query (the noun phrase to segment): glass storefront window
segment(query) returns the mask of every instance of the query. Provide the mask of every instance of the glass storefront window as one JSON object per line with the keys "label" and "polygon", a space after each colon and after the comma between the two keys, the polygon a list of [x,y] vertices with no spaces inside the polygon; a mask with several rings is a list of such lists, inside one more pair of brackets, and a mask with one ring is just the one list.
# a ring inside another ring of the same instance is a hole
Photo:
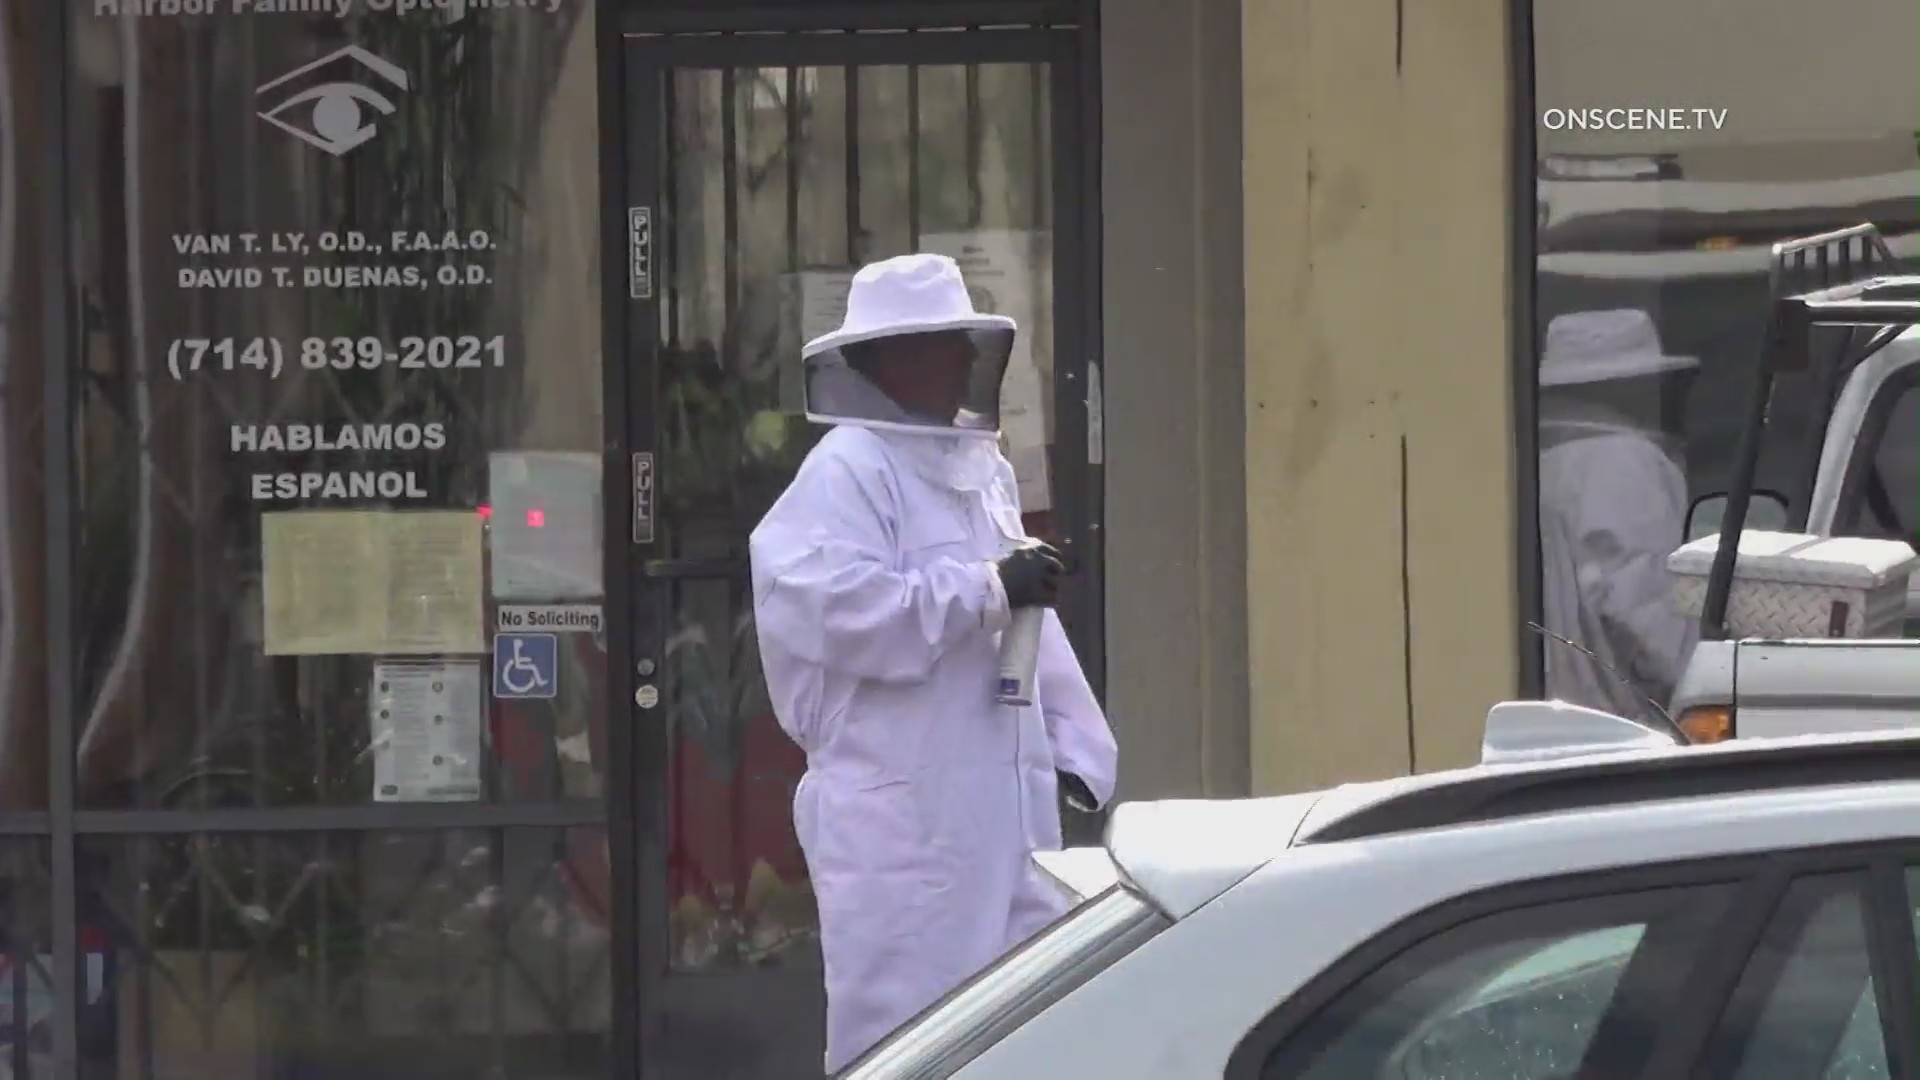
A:
{"label": "glass storefront window", "polygon": [[[1910,267],[1920,255],[1919,161],[1920,79],[1911,58],[1920,12],[1894,0],[1864,0],[1834,9],[1768,8],[1765,33],[1734,33],[1720,8],[1633,2],[1533,5],[1537,170],[1536,318],[1541,342],[1537,371],[1543,623],[1576,646],[1543,641],[1549,695],[1636,716],[1668,698],[1694,642],[1694,626],[1669,601],[1665,557],[1684,541],[1687,509],[1697,499],[1725,491],[1767,313],[1768,246],[1780,240],[1873,221]],[[1790,374],[1777,387],[1758,483],[1763,488],[1790,492],[1808,417],[1806,377]]]}
{"label": "glass storefront window", "polygon": [[605,842],[589,830],[510,829],[470,831],[112,836],[86,839],[79,853],[84,914],[97,938],[118,942],[95,993],[102,1012],[119,1016],[118,1037],[109,1030],[83,1044],[80,1076],[100,1080],[142,1077],[364,1076],[537,1076],[582,1080],[607,1076],[609,981],[609,895],[570,870],[573,850]]}
{"label": "glass storefront window", "polygon": [[[81,1077],[602,1075],[611,1070],[615,960],[609,847],[600,281],[598,71],[590,0],[461,5],[201,3],[67,0],[65,161],[71,342],[45,365],[66,375],[64,490],[47,494],[73,521],[71,605],[42,620],[73,652],[71,760],[76,810],[74,907],[90,1009],[79,1021]],[[6,440],[45,438],[25,415]]]}
{"label": "glass storefront window", "polygon": [[[31,371],[0,367],[0,540],[0,825],[60,834],[64,846],[0,838],[0,896],[19,1045],[10,1075],[33,1075],[76,1032],[79,1076],[589,1076],[819,1059],[819,920],[790,813],[805,757],[779,729],[761,682],[744,567],[746,536],[818,435],[794,407],[797,341],[837,320],[855,266],[912,249],[940,250],[963,263],[978,306],[1020,321],[1023,375],[1008,382],[1007,439],[1034,534],[1079,531],[1080,463],[1054,455],[1054,258],[1054,68],[978,29],[948,58],[888,53],[786,67],[752,34],[738,63],[710,64],[636,36],[620,44],[626,110],[659,123],[659,152],[616,182],[651,218],[649,294],[603,313],[603,240],[602,167],[630,157],[603,136],[593,1],[60,0],[0,12],[0,366],[30,354]],[[76,1027],[42,1024],[55,930],[78,926]],[[653,477],[646,541],[601,506],[606,485],[629,475]],[[67,183],[51,203],[19,178],[27,162]],[[604,580],[610,541],[631,557],[618,594]],[[625,331],[623,356],[602,356],[608,317]]]}
{"label": "glass storefront window", "polygon": [[[601,537],[602,437],[597,209],[598,138],[591,25],[584,0],[443,14],[114,16],[87,0],[75,4],[68,141],[76,222],[72,288],[82,314],[74,424],[78,549],[76,762],[81,806],[89,809],[583,799],[602,793],[605,660]],[[530,631],[494,663],[495,629]]]}

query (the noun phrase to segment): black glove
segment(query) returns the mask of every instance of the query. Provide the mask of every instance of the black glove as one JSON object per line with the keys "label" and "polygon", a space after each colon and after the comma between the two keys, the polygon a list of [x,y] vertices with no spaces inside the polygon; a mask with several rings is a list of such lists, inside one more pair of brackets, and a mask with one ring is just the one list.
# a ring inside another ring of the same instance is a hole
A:
{"label": "black glove", "polygon": [[1084,813],[1093,813],[1099,810],[1097,802],[1090,790],[1081,778],[1074,774],[1057,769],[1057,779],[1058,787],[1069,807]]}
{"label": "black glove", "polygon": [[1017,549],[1001,558],[995,565],[1010,608],[1015,609],[1037,606],[1052,607],[1057,602],[1060,578],[1065,574],[1064,561],[1058,551],[1044,543]]}

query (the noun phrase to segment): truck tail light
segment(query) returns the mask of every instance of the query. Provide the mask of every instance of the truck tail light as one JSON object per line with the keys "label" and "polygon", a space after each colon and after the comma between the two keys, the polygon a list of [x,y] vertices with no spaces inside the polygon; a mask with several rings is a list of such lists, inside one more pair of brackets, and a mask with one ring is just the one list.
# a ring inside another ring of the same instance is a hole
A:
{"label": "truck tail light", "polygon": [[1725,741],[1734,737],[1734,719],[1732,706],[1713,705],[1689,707],[1678,719],[1677,724],[1694,744],[1710,744]]}

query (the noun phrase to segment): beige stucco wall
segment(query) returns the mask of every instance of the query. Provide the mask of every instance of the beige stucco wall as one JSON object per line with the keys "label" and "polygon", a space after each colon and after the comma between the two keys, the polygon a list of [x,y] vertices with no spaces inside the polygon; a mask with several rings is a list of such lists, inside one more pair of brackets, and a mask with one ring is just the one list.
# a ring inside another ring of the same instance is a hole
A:
{"label": "beige stucco wall", "polygon": [[1488,704],[1515,692],[1518,648],[1508,306],[1508,72],[1506,0],[1398,4],[1395,0],[1245,0],[1243,14],[1246,344],[1245,409],[1252,781],[1256,791],[1278,791],[1468,762]]}

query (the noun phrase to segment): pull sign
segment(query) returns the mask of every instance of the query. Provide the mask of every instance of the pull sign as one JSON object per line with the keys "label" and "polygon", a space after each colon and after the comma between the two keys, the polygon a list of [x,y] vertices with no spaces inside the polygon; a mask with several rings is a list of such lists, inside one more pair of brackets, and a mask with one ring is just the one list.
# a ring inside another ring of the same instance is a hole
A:
{"label": "pull sign", "polygon": [[654,458],[651,452],[635,452],[632,456],[633,509],[632,532],[633,543],[638,546],[654,543]]}
{"label": "pull sign", "polygon": [[630,207],[628,211],[630,271],[630,298],[636,300],[652,300],[654,293],[652,269],[651,230],[651,207]]}

